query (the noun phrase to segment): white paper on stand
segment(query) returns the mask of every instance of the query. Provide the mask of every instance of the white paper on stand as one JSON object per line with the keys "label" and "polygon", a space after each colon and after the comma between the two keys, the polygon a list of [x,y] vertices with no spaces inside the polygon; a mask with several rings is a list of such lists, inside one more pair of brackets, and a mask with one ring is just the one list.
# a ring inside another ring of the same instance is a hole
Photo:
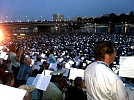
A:
{"label": "white paper on stand", "polygon": [[68,77],[69,71],[70,70],[66,68],[62,68],[63,71],[64,69],[65,73],[62,75]]}
{"label": "white paper on stand", "polygon": [[25,90],[20,89],[8,86],[0,84],[0,100],[23,100],[24,97],[27,91]]}
{"label": "white paper on stand", "polygon": [[69,79],[72,79],[73,80],[77,77],[82,77],[83,80],[84,78],[84,70],[83,69],[71,68],[70,70]]}
{"label": "white paper on stand", "polygon": [[121,56],[120,59],[119,72],[119,76],[123,77],[134,78],[134,56],[130,56],[126,57],[127,56]]}

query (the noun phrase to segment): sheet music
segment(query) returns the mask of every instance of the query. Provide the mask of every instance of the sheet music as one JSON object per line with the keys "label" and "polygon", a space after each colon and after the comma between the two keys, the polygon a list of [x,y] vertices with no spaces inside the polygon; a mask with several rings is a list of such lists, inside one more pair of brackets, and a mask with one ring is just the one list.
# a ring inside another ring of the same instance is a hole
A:
{"label": "sheet music", "polygon": [[46,90],[51,78],[51,76],[45,76],[41,74],[38,74],[32,84],[33,85],[38,89],[46,91],[44,90]]}
{"label": "sheet music", "polygon": [[55,72],[57,69],[57,63],[50,63],[49,68],[47,69],[52,69],[50,68],[54,69]]}
{"label": "sheet music", "polygon": [[0,100],[23,100],[24,97],[27,91],[25,90],[20,89],[8,86],[0,84]]}
{"label": "sheet music", "polygon": [[65,59],[61,58],[58,58],[57,61],[59,62],[61,62]]}
{"label": "sheet music", "polygon": [[70,69],[71,67],[72,66],[68,63],[66,63],[65,66],[65,68]]}
{"label": "sheet music", "polygon": [[127,57],[125,56],[121,56],[120,59],[120,63],[119,76],[123,77],[134,78],[134,57],[132,56]]}
{"label": "sheet music", "polygon": [[63,68],[61,69],[65,71],[66,72],[62,75],[65,76],[67,77],[69,73],[69,69],[65,68]]}
{"label": "sheet music", "polygon": [[6,55],[6,52],[1,52],[0,58],[3,58],[4,59]]}
{"label": "sheet music", "polygon": [[42,75],[44,75],[44,71],[45,71],[45,76],[51,76],[50,73],[54,71],[49,70],[43,70]]}
{"label": "sheet music", "polygon": [[73,80],[77,77],[82,77],[83,80],[84,78],[84,70],[83,69],[71,68],[70,71],[69,79],[72,79]]}

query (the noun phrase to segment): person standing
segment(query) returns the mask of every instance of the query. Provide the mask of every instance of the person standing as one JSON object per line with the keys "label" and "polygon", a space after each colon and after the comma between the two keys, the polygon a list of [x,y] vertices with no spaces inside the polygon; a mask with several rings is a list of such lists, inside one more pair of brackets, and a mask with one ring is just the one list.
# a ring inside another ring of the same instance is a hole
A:
{"label": "person standing", "polygon": [[55,56],[54,55],[54,49],[50,49],[49,60],[48,60],[50,65],[50,63],[56,63],[56,61],[57,61]]}
{"label": "person standing", "polygon": [[14,87],[19,87],[21,85],[26,84],[26,81],[28,78],[29,77],[32,75],[32,67],[30,66],[31,62],[32,62],[30,57],[26,57],[24,60],[24,64],[22,65],[21,66],[19,71],[18,74],[16,82],[16,86]]}
{"label": "person standing", "polygon": [[85,81],[85,85],[87,89],[87,99],[90,100],[127,100],[128,98],[127,91],[126,93],[125,87],[122,81],[119,76],[112,71],[109,67],[109,66],[115,59],[116,53],[115,44],[112,42],[106,41],[102,41],[97,43],[94,48],[94,57],[96,61],[87,66],[87,68],[85,70],[84,75]]}
{"label": "person standing", "polygon": [[9,48],[10,52],[9,50],[9,60],[11,61],[13,73],[15,74],[14,77],[16,80],[16,76],[17,77],[20,66],[21,53],[20,51],[19,55],[17,55],[16,50],[16,45],[15,44],[11,44]]}
{"label": "person standing", "polygon": [[49,68],[48,69],[53,71],[57,71],[58,67],[57,69],[57,59],[54,55],[54,49],[51,49],[50,52],[48,61],[49,65]]}

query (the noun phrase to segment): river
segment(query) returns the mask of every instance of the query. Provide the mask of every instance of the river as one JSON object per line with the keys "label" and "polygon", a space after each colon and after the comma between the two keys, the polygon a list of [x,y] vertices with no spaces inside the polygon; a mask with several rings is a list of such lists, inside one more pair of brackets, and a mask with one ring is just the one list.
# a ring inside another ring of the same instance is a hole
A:
{"label": "river", "polygon": [[91,28],[93,27],[83,28],[74,30],[70,30],[63,28],[65,29],[56,29],[58,30],[51,29],[52,34],[54,32],[59,32],[57,33],[64,32],[76,32],[77,33],[81,32],[84,33],[82,32],[95,33],[104,33],[117,32],[126,33],[130,33],[134,34],[134,27],[123,26],[121,27],[97,27]]}

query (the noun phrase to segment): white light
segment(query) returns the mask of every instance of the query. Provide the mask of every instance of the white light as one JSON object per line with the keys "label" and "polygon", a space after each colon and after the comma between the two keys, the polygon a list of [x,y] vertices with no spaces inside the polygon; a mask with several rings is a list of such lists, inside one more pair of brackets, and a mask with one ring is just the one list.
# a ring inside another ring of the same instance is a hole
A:
{"label": "white light", "polygon": [[19,34],[23,36],[24,35],[26,34]]}
{"label": "white light", "polygon": [[23,29],[29,29],[27,28],[20,28]]}

